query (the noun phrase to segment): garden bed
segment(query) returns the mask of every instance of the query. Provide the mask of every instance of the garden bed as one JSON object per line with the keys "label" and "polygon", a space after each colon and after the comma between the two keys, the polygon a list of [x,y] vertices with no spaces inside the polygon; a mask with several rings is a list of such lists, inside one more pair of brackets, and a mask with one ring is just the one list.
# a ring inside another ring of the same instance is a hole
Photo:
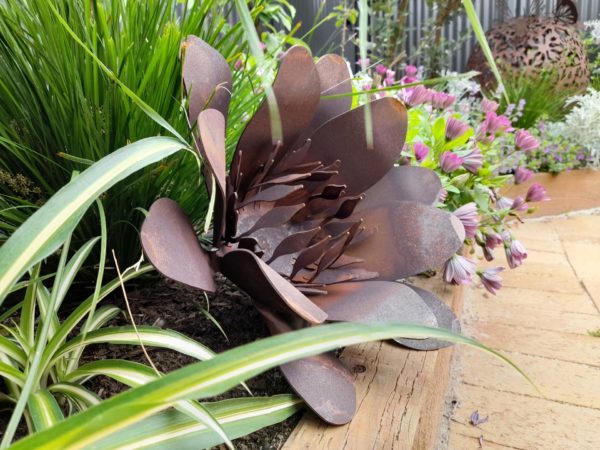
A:
{"label": "garden bed", "polygon": [[[388,342],[373,342],[347,348],[340,357],[355,375],[358,408],[356,416],[350,424],[339,427],[327,425],[310,412],[294,416],[279,424],[266,428],[234,441],[237,449],[252,449],[343,448],[346,441],[360,443],[360,448],[428,448],[439,440],[438,432],[443,415],[452,352],[452,348],[431,352],[412,351]],[[268,336],[269,333],[248,297],[224,279],[220,279],[218,293],[209,296],[210,313],[228,336],[229,342],[217,327],[201,310],[207,306],[204,297],[197,292],[164,280],[153,287],[132,292],[129,299],[136,323],[166,327],[185,334],[218,352]],[[279,371],[275,369],[249,380],[247,384],[255,396],[267,396],[293,392]],[[141,348],[99,344],[86,354],[86,361],[118,358],[147,363]],[[412,283],[430,290],[447,303],[458,315],[462,307],[462,289],[446,285],[439,278],[419,279]],[[169,372],[194,362],[190,357],[166,350],[149,349],[149,356],[160,371]],[[89,386],[103,398],[107,398],[126,389],[123,385],[107,377],[96,377]],[[249,395],[242,387],[230,391],[219,399]],[[128,321],[124,316],[114,320],[113,325],[126,325]],[[113,302],[125,310],[126,304],[119,298]],[[374,433],[372,417],[381,417]]]}
{"label": "garden bed", "polygon": [[551,201],[536,203],[536,209],[533,215],[537,217],[562,214],[572,211],[594,208],[598,206],[600,198],[600,170],[594,169],[582,169],[557,174],[545,173],[537,173],[528,181],[519,185],[511,185],[504,188],[502,193],[507,196],[513,198],[519,195],[525,197],[528,188],[534,183],[539,183],[544,186]]}

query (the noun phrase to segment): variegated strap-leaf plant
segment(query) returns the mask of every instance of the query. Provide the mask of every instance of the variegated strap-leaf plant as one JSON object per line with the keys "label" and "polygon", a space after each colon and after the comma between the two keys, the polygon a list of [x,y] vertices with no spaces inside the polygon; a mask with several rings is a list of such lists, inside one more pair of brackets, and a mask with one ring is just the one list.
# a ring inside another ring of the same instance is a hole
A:
{"label": "variegated strap-leaf plant", "polygon": [[[187,216],[175,202],[164,197],[153,204],[141,230],[141,238],[146,255],[162,274],[177,281],[205,291],[215,291],[214,272],[221,272],[251,296],[273,335],[328,321],[345,321],[372,324],[402,322],[459,330],[457,320],[447,306],[429,292],[398,281],[439,266],[461,247],[465,230],[455,217],[434,207],[442,186],[435,172],[410,166],[396,167],[407,132],[406,107],[394,98],[383,98],[351,110],[351,95],[325,99],[323,95],[351,93],[350,74],[342,57],[327,54],[316,62],[303,46],[291,47],[284,55],[272,88],[280,115],[282,139],[273,142],[268,101],[263,102],[241,136],[227,175],[225,144],[226,117],[232,88],[229,66],[216,50],[192,35],[185,42],[183,77],[189,103],[189,115],[198,150],[204,161],[204,177],[216,203],[211,247],[202,246]],[[351,373],[330,353],[284,364],[281,370],[294,389],[321,418],[334,425],[350,421],[357,407]],[[397,339],[399,343],[415,349],[432,350],[448,345],[442,341]],[[364,108],[370,108],[373,129],[366,130]]]}

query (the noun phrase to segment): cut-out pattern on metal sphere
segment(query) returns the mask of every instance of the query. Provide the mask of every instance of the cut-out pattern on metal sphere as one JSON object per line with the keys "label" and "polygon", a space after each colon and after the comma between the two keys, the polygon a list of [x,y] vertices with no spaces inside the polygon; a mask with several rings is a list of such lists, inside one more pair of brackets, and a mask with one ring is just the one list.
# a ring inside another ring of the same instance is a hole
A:
{"label": "cut-out pattern on metal sphere", "polygon": [[[486,37],[500,71],[505,78],[517,78],[524,75],[535,80],[543,75],[551,77],[558,91],[566,90],[573,93],[584,92],[589,83],[590,74],[586,51],[575,23],[577,19],[575,5],[571,2],[560,2],[554,16],[529,16],[512,18],[486,31]],[[492,72],[480,47],[476,45],[467,63],[467,70],[475,70],[481,72],[478,82],[490,91],[496,87],[496,81]]]}
{"label": "cut-out pattern on metal sphere", "polygon": [[[409,166],[395,167],[407,134],[407,116],[405,106],[394,98],[384,98],[370,103],[373,124],[373,146],[367,147],[363,107],[351,110],[351,96],[327,100],[322,94],[351,92],[350,75],[342,57],[328,54],[316,62],[304,47],[293,47],[284,54],[273,88],[281,117],[283,141],[272,142],[268,104],[262,104],[242,134],[228,175],[225,166],[225,116],[227,101],[221,94],[230,88],[231,78],[219,53],[194,36],[186,40],[183,75],[189,106],[197,148],[204,161],[203,169],[208,188],[215,189],[216,202],[211,250],[201,247],[185,214],[173,200],[159,199],[151,207],[140,234],[146,255],[161,273],[181,283],[209,291],[214,289],[213,274],[218,270],[251,296],[272,334],[281,333],[330,320],[374,323],[403,322],[458,329],[454,315],[434,295],[395,281],[441,265],[461,247],[465,232],[451,215],[433,206],[441,188],[440,179],[430,170]],[[282,372],[295,390],[320,417],[332,424],[346,424],[354,415],[356,404],[351,374],[332,353],[282,365]],[[432,340],[398,340],[407,347],[432,350],[448,344]]]}

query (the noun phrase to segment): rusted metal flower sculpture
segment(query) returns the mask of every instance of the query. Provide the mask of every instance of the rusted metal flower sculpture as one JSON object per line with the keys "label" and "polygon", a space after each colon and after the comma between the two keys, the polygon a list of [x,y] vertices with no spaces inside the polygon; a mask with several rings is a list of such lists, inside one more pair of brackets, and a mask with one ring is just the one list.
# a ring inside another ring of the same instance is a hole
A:
{"label": "rusted metal flower sculpture", "polygon": [[[283,57],[273,87],[281,119],[283,140],[272,143],[268,103],[263,103],[242,133],[227,176],[225,149],[225,121],[231,88],[231,73],[221,54],[193,35],[186,41],[183,77],[189,100],[189,115],[193,123],[197,148],[203,158],[205,180],[216,196],[212,249],[203,249],[185,213],[174,201],[164,198],[154,202],[142,227],[141,238],[146,255],[159,271],[171,279],[207,291],[215,291],[214,272],[221,272],[251,296],[271,332],[276,334],[327,321],[353,321],[365,323],[409,322],[458,330],[455,315],[430,292],[395,281],[440,266],[461,247],[465,231],[457,219],[433,206],[441,187],[438,177],[429,170],[410,166],[394,167],[405,140],[407,121],[405,106],[393,97],[370,102],[372,118],[372,149],[367,146],[363,107],[351,110],[351,97],[321,99],[322,94],[351,93],[349,74],[343,58],[328,54],[316,62],[304,47],[291,47]],[[348,423],[355,411],[355,393],[350,372],[330,353],[282,365],[281,370],[294,389],[319,416],[332,424]],[[430,350],[448,345],[439,341],[398,339],[401,344],[414,348]]]}

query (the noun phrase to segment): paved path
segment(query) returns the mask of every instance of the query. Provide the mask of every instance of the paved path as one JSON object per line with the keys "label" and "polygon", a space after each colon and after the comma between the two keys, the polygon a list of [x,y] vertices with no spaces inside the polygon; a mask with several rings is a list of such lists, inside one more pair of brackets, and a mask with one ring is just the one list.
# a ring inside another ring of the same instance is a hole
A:
{"label": "paved path", "polygon": [[[466,335],[475,337],[506,355],[526,372],[545,395],[540,395],[511,369],[486,354],[463,347],[457,349],[449,395],[454,402],[449,423],[448,448],[459,450],[479,449],[571,449],[575,450],[600,449],[600,337],[592,337],[587,332],[600,329],[600,214],[527,222],[515,230],[515,234],[528,248],[529,256],[525,264],[516,270],[504,272],[504,288],[495,298],[479,288],[467,289],[464,301],[463,330]],[[482,417],[490,416],[488,421],[476,427],[469,423],[469,417],[476,409]]]}

